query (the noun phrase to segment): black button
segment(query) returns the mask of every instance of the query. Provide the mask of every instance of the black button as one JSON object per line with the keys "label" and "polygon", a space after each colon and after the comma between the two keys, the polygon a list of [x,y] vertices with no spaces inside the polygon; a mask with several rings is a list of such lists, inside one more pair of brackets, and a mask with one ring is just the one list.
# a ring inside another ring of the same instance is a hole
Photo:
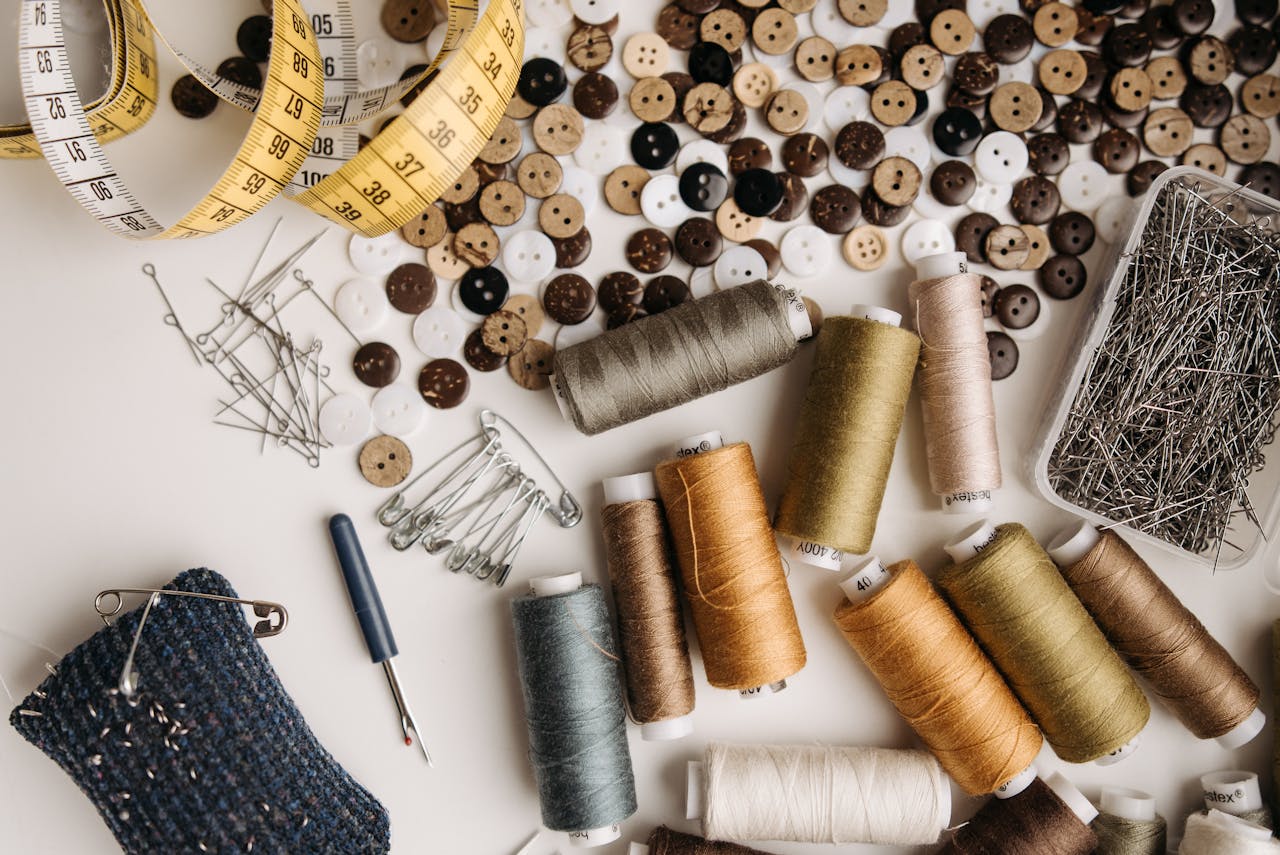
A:
{"label": "black button", "polygon": [[1172,13],[1173,23],[1184,36],[1196,36],[1206,31],[1212,23],[1215,12],[1213,0],[1176,0],[1172,5]]}
{"label": "black button", "polygon": [[1276,163],[1263,161],[1245,168],[1240,175],[1240,183],[1255,191],[1276,199],[1280,199],[1280,167]]}
{"label": "black button", "polygon": [[545,106],[557,100],[566,90],[568,83],[563,67],[558,63],[548,58],[538,57],[524,63],[517,85],[518,92],[525,100],[537,107]]}
{"label": "black button", "polygon": [[216,71],[217,75],[240,85],[256,89],[262,87],[262,76],[261,71],[257,63],[243,56],[235,56],[226,59],[218,65]]}
{"label": "black button", "polygon": [[933,138],[939,149],[949,156],[956,157],[966,156],[974,151],[982,138],[982,124],[979,118],[971,111],[958,107],[949,107],[940,113],[934,121],[933,130]]}
{"label": "black button", "polygon": [[702,162],[691,165],[680,175],[679,190],[682,200],[693,210],[703,212],[714,211],[726,199],[728,191],[728,181],[723,172],[713,164]]}
{"label": "black button", "polygon": [[991,380],[1000,380],[1009,376],[1017,369],[1019,353],[1016,343],[1005,333],[997,331],[991,331],[986,333],[991,369]]}
{"label": "black button", "polygon": [[1257,25],[1265,24],[1277,15],[1277,0],[1235,0],[1236,15],[1239,19],[1248,24]]}
{"label": "black button", "polygon": [[669,124],[658,122],[649,122],[641,125],[634,131],[631,140],[631,154],[636,163],[643,167],[653,170],[665,168],[673,162],[679,149],[679,139],[674,129]]}
{"label": "black button", "polygon": [[[1168,168],[1163,162],[1154,160],[1140,162],[1126,178],[1126,189],[1130,196],[1139,196],[1144,194],[1150,187],[1155,178]],[[1243,175],[1240,182],[1244,183]]]}
{"label": "black button", "polygon": [[1027,143],[1030,169],[1040,175],[1056,175],[1062,172],[1070,162],[1070,151],[1066,139],[1057,133],[1043,133],[1030,138]]}
{"label": "black button", "polygon": [[255,62],[266,62],[269,56],[272,37],[272,18],[265,15],[256,15],[245,19],[240,25],[237,31],[236,40],[237,46],[243,55]]}
{"label": "black button", "polygon": [[755,168],[744,171],[738,176],[734,190],[734,199],[743,212],[754,217],[766,217],[773,213],[782,203],[784,192],[782,183],[777,174],[767,169]]}
{"label": "black button", "polygon": [[1019,62],[1028,55],[1035,41],[1034,31],[1030,22],[1023,16],[1011,14],[1001,14],[989,22],[983,35],[983,43],[987,52],[1001,64],[1013,64]]}
{"label": "black button", "polygon": [[188,74],[180,77],[175,81],[171,91],[171,100],[176,110],[182,115],[188,118],[199,119],[210,115],[218,104],[218,96],[192,75]]}
{"label": "black button", "polygon": [[731,84],[734,73],[734,66],[732,58],[728,51],[720,45],[712,42],[699,42],[690,50],[688,61],[689,75],[698,83],[710,82],[727,87]]}
{"label": "black button", "polygon": [[459,282],[459,297],[466,308],[479,315],[488,315],[498,310],[506,301],[509,291],[509,286],[506,276],[495,267],[471,268],[463,274]]}
{"label": "black button", "polygon": [[1075,297],[1082,291],[1087,283],[1087,275],[1083,263],[1075,255],[1061,254],[1052,257],[1046,261],[1038,271],[1039,284],[1046,294],[1052,298],[1061,300]]}
{"label": "black button", "polygon": [[1241,74],[1251,76],[1267,70],[1277,59],[1277,39],[1274,33],[1262,27],[1253,25],[1245,25],[1232,33],[1229,37],[1227,43],[1235,57],[1235,70]]}
{"label": "black button", "polygon": [[1125,5],[1126,0],[1085,0],[1082,4],[1084,8],[1095,15],[1113,15],[1120,11]]}

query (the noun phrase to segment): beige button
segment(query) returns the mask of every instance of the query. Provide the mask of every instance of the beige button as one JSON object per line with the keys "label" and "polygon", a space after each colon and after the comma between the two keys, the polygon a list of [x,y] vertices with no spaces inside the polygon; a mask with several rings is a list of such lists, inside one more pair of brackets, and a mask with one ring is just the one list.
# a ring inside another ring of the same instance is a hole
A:
{"label": "beige button", "polygon": [[1266,120],[1280,114],[1280,78],[1270,74],[1259,74],[1246,80],[1241,89],[1241,104],[1249,114]]}
{"label": "beige button", "polygon": [[836,57],[836,76],[841,85],[863,86],[879,79],[884,70],[881,55],[870,45],[852,45],[841,50]]}
{"label": "beige button", "polygon": [[676,104],[676,93],[670,83],[661,77],[651,77],[638,80],[629,94],[629,104],[633,114],[643,122],[665,122],[673,115]]}
{"label": "beige button", "polygon": [[817,0],[779,0],[779,6],[796,16],[812,10],[817,4]]}
{"label": "beige button", "polygon": [[800,76],[811,82],[823,82],[834,77],[834,65],[837,52],[832,42],[820,36],[814,36],[805,39],[797,45],[794,60],[796,69]]}
{"label": "beige button", "polygon": [[903,56],[900,65],[903,80],[915,90],[925,91],[942,82],[944,78],[944,64],[943,55],[935,47],[925,44],[917,44],[908,49]]}
{"label": "beige button", "polygon": [[1087,77],[1087,63],[1077,51],[1068,49],[1060,49],[1048,52],[1041,59],[1038,66],[1039,79],[1042,86],[1049,92],[1056,95],[1071,95],[1083,86]]}
{"label": "beige button", "polygon": [[746,8],[761,9],[769,5],[772,0],[745,0],[745,2],[739,2],[740,5]]}
{"label": "beige button", "polygon": [[404,481],[412,469],[412,454],[404,442],[396,437],[381,435],[372,438],[363,445],[358,457],[358,464],[362,475],[367,481],[375,486],[384,488],[394,486]]}
{"label": "beige button", "polygon": [[1193,142],[1194,125],[1189,116],[1179,108],[1162,108],[1151,112],[1145,121],[1143,127],[1143,139],[1148,149],[1158,157],[1173,157],[1185,153]]}
{"label": "beige button", "polygon": [[696,85],[685,94],[683,105],[683,115],[687,123],[700,133],[707,134],[722,130],[729,124],[733,117],[733,97],[724,87],[710,82]]}
{"label": "beige button", "polygon": [[452,233],[447,232],[438,243],[427,249],[426,258],[428,266],[437,277],[448,280],[457,280],[472,266],[457,256],[454,250],[454,237]]}
{"label": "beige button", "polygon": [[889,0],[838,0],[837,5],[838,10],[844,19],[855,26],[862,27],[868,27],[877,24],[886,14]]}
{"label": "beige button", "polygon": [[451,185],[445,188],[440,197],[441,201],[452,204],[461,204],[469,201],[474,198],[479,189],[479,176],[475,166],[468,166]]}
{"label": "beige button", "polygon": [[717,209],[715,219],[717,227],[723,237],[729,240],[741,243],[757,237],[763,225],[763,220],[751,216],[743,212],[732,197],[728,197]]}
{"label": "beige button", "polygon": [[554,347],[549,343],[536,339],[529,339],[519,353],[509,360],[508,369],[510,376],[523,388],[534,391],[549,388],[550,384],[549,377],[553,369]]}
{"label": "beige button", "polygon": [[876,87],[871,96],[870,107],[873,116],[883,124],[892,127],[904,125],[914,114],[916,106],[916,98],[914,92],[907,84],[900,81],[889,80]]}
{"label": "beige button", "polygon": [[1049,47],[1059,47],[1071,41],[1079,30],[1078,16],[1074,9],[1060,2],[1048,2],[1036,10],[1033,20],[1033,28],[1037,39],[1043,44]]}
{"label": "beige button", "polygon": [[997,226],[988,233],[985,246],[988,263],[1000,270],[1011,270],[1020,268],[1030,256],[1030,243],[1025,232],[1017,226],[1004,224]]}
{"label": "beige button", "polygon": [[558,193],[546,199],[541,203],[538,214],[539,224],[544,233],[553,238],[567,238],[576,234],[584,225],[585,217],[582,205],[575,197],[566,194]]}
{"label": "beige button", "polygon": [[511,295],[503,305],[502,310],[510,312],[516,315],[524,322],[526,330],[526,341],[535,337],[542,328],[545,318],[544,312],[538,299],[530,294]]}
{"label": "beige button", "polygon": [[[777,77],[773,69],[761,62],[744,64],[735,72],[732,83],[734,93],[745,106],[753,108],[761,108],[777,86]],[[686,96],[686,108],[689,103]]]}
{"label": "beige button", "polygon": [[597,71],[608,63],[613,53],[612,39],[605,30],[598,26],[586,25],[577,28],[569,37],[566,48],[566,56],[574,66],[585,72]]}
{"label": "beige button", "polygon": [[1018,227],[1023,231],[1027,238],[1029,250],[1027,258],[1019,268],[1021,270],[1037,270],[1042,266],[1049,256],[1051,248],[1051,242],[1045,231],[1039,226],[1032,224],[1023,224]]}
{"label": "beige button", "polygon": [[536,143],[544,151],[553,155],[568,155],[577,149],[581,142],[584,130],[583,118],[575,108],[567,104],[555,103],[540,109],[533,121],[533,135]]}
{"label": "beige button", "polygon": [[1270,132],[1261,119],[1249,114],[1239,114],[1229,119],[1222,129],[1220,139],[1222,150],[1231,161],[1238,164],[1252,164],[1262,160],[1266,155],[1271,142]]}
{"label": "beige button", "polygon": [[871,225],[863,225],[855,228],[846,235],[842,242],[842,253],[847,263],[856,269],[862,271],[869,271],[877,269],[884,264],[888,255],[888,245],[884,232],[878,227]]}
{"label": "beige button", "polygon": [[516,183],[506,180],[499,180],[486,185],[481,191],[479,204],[481,214],[487,222],[495,226],[509,226],[515,224],[523,215],[525,208],[525,194]]}
{"label": "beige button", "polygon": [[527,329],[524,321],[521,317],[507,309],[503,308],[485,317],[481,325],[481,337],[485,346],[495,353],[502,356],[510,356],[519,352],[525,344],[528,337]]}
{"label": "beige button", "polygon": [[1003,130],[1015,133],[1021,133],[1028,130],[1039,121],[1043,108],[1043,102],[1037,89],[1029,84],[1014,81],[1001,85],[992,93],[989,103],[989,109],[993,122]]}
{"label": "beige button", "polygon": [[899,156],[889,156],[880,161],[873,170],[871,184],[876,194],[884,203],[896,207],[900,207],[912,204],[917,197],[922,177],[919,169],[914,162]]}
{"label": "beige button", "polygon": [[536,111],[537,107],[524,99],[517,91],[508,103],[505,115],[514,119],[525,119],[533,115]]}
{"label": "beige button", "polygon": [[491,164],[508,163],[518,155],[522,147],[522,135],[520,129],[512,118],[505,115],[500,121],[493,135],[479,154],[479,159]]}
{"label": "beige button", "polygon": [[1223,151],[1216,146],[1202,143],[1191,146],[1182,157],[1181,163],[1199,168],[1223,178],[1226,170],[1226,157]]}
{"label": "beige button", "polygon": [[747,31],[744,19],[736,12],[729,9],[716,9],[703,18],[700,27],[700,34],[703,41],[711,42],[719,45],[731,53],[741,48],[745,40]]}
{"label": "beige button", "polygon": [[1153,88],[1151,79],[1145,70],[1136,68],[1122,68],[1113,75],[1110,85],[1110,93],[1116,106],[1123,110],[1132,112],[1144,109],[1149,106],[1153,96]]}
{"label": "beige button", "polygon": [[1183,64],[1173,56],[1162,56],[1152,59],[1144,68],[1152,82],[1153,98],[1163,100],[1174,99],[1180,97],[1185,89],[1188,81]]}
{"label": "beige button", "polygon": [[798,28],[795,16],[783,9],[770,7],[759,14],[752,25],[752,39],[757,48],[762,52],[769,55],[778,56],[788,53],[796,44],[798,37]]}
{"label": "beige button", "polygon": [[790,135],[798,132],[803,129],[809,117],[809,109],[807,101],[798,91],[784,89],[774,92],[767,103],[765,117],[768,125],[779,134]]}
{"label": "beige button", "polygon": [[529,196],[541,199],[551,195],[559,189],[563,178],[563,171],[558,159],[543,152],[535,152],[526,156],[520,163],[517,169],[517,181],[523,192]]}
{"label": "beige button", "polygon": [[486,222],[466,224],[454,236],[454,253],[463,261],[472,267],[484,267],[494,263],[500,251],[500,241],[494,229]]}
{"label": "beige button", "polygon": [[420,216],[408,222],[401,230],[402,235],[407,242],[414,246],[426,249],[438,243],[444,236],[447,230],[447,221],[443,211],[433,203],[427,207]]}
{"label": "beige button", "polygon": [[955,9],[945,9],[934,16],[930,26],[930,39],[937,48],[945,54],[956,56],[968,50],[974,39],[976,33],[974,25],[965,12]]}
{"label": "beige button", "polygon": [[640,195],[650,176],[649,171],[631,163],[614,169],[605,180],[604,194],[607,204],[616,212],[626,215],[637,215],[641,213]]}
{"label": "beige button", "polygon": [[1191,50],[1188,63],[1191,74],[1196,80],[1206,85],[1216,85],[1224,82],[1234,68],[1234,57],[1230,49],[1220,40],[1211,36],[1204,36],[1195,43]]}
{"label": "beige button", "polygon": [[645,32],[631,36],[624,45],[622,56],[622,62],[626,71],[636,78],[660,75],[667,71],[670,54],[670,49],[665,40],[655,33]]}

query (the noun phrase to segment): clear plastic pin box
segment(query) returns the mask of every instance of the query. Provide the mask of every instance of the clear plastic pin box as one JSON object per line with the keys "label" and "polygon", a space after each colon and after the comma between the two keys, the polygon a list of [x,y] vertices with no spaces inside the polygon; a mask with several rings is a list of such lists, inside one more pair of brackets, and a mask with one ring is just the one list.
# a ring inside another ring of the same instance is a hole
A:
{"label": "clear plastic pin box", "polygon": [[1199,551],[1142,530],[1142,519],[1126,522],[1123,514],[1105,515],[1063,494],[1071,491],[1063,477],[1051,478],[1051,463],[1061,464],[1067,457],[1054,458],[1084,380],[1102,343],[1107,339],[1134,255],[1141,248],[1149,222],[1161,193],[1191,189],[1212,202],[1235,223],[1252,224],[1273,237],[1280,233],[1280,202],[1192,167],[1176,167],[1166,170],[1153,183],[1141,201],[1135,200],[1135,214],[1128,234],[1113,247],[1101,267],[1089,276],[1102,287],[1092,287],[1090,300],[1065,355],[1065,367],[1049,397],[1042,422],[1025,461],[1038,491],[1050,503],[1101,526],[1113,527],[1132,540],[1149,543],[1208,568],[1235,571],[1259,556],[1268,555],[1263,571],[1266,584],[1280,594],[1280,466],[1280,440],[1262,447],[1262,466],[1248,475],[1246,494],[1258,525],[1245,516],[1239,503],[1234,503],[1220,550],[1216,542]]}

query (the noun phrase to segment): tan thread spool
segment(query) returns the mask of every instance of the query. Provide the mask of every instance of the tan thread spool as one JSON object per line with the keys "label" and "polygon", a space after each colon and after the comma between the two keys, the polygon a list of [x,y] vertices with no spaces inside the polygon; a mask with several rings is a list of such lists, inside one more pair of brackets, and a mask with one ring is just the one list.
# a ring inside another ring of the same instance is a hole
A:
{"label": "tan thread spool", "polygon": [[970,795],[992,793],[1031,766],[1043,742],[1040,732],[993,665],[915,563],[907,559],[888,567],[889,580],[868,598],[856,603],[846,600],[835,610],[835,622],[844,636],[884,688],[887,695],[955,782]]}
{"label": "tan thread spool", "polygon": [[654,471],[690,607],[708,680],[715,687],[745,691],[775,684],[798,672],[805,665],[806,653],[749,445],[736,443],[660,463]]}

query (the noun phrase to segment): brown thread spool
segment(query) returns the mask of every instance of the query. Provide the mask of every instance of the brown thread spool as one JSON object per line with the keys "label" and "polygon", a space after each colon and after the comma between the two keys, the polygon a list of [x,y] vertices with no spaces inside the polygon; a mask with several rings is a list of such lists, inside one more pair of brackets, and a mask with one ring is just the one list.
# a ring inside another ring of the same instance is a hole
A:
{"label": "brown thread spool", "polygon": [[1034,775],[1033,762],[1043,742],[1040,732],[995,668],[919,568],[911,559],[899,562],[884,571],[877,558],[875,566],[884,585],[873,589],[874,578],[859,585],[866,573],[854,577],[851,598],[869,590],[869,598],[843,602],[835,611],[835,622],[846,639],[885,689],[886,694],[959,786],[971,795],[991,793],[1019,778],[1008,790],[1011,796]]}
{"label": "brown thread spool", "polygon": [[1124,539],[1110,530],[1100,533],[1089,523],[1079,523],[1062,532],[1050,542],[1049,553],[1060,566],[1063,576],[1122,658],[1147,681],[1168,709],[1199,739],[1218,738],[1226,748],[1237,748],[1258,735],[1266,719],[1258,709],[1260,691],[1245,672]]}
{"label": "brown thread spool", "polygon": [[[738,690],[745,696],[757,694],[766,687],[778,690],[805,665],[806,653],[750,448],[745,442],[719,447],[719,434],[685,441],[681,457],[658,464],[655,476],[666,515],[709,682],[715,687]],[[687,451],[705,444],[708,451]]]}
{"label": "brown thread spool", "polygon": [[657,826],[647,840],[648,852],[641,855],[769,855],[759,850],[731,842],[710,841],[698,836],[675,831],[665,826]]}
{"label": "brown thread spool", "polygon": [[1012,855],[1024,853],[1039,855],[1090,855],[1099,841],[1088,825],[1096,815],[1096,809],[1063,777],[1056,773],[1046,781],[1037,778],[1021,793],[1006,800],[992,799],[968,822],[958,829],[951,840],[938,851],[938,855]]}
{"label": "brown thread spool", "polygon": [[641,724],[642,739],[650,740],[678,739],[693,730],[689,716],[694,707],[694,684],[665,522],[651,473],[606,479],[602,524],[605,554],[615,600],[628,700],[632,716]]}

